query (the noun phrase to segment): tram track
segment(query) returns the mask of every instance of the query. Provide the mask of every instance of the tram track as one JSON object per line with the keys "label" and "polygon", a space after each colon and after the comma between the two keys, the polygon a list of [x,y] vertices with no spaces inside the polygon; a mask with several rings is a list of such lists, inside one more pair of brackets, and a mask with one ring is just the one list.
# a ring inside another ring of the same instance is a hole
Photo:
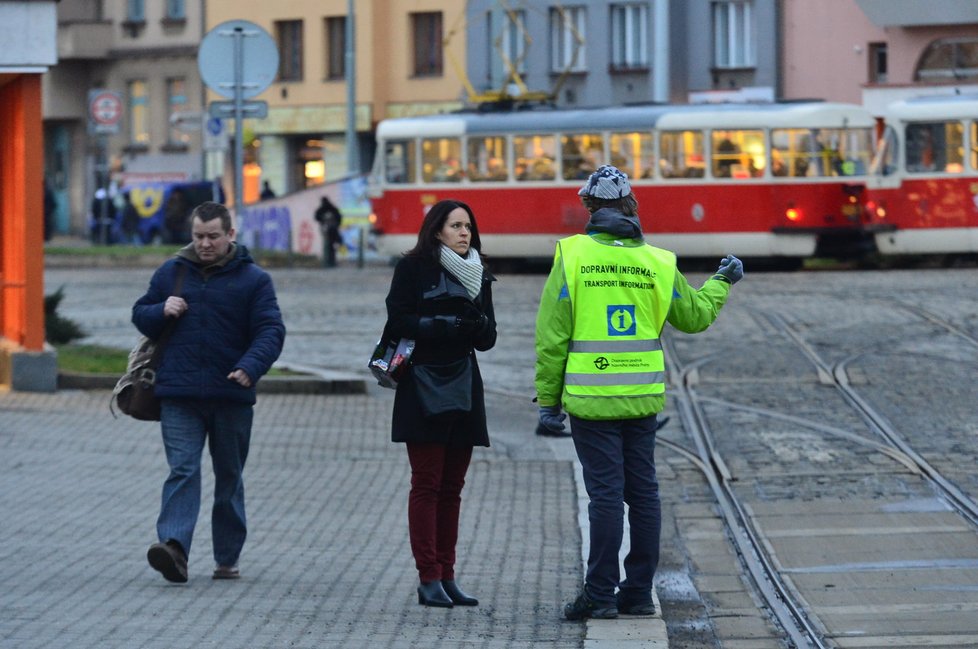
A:
{"label": "tram track", "polygon": [[[736,479],[715,446],[704,406],[713,405],[763,418],[780,420],[794,427],[805,428],[842,439],[883,454],[901,465],[909,472],[926,480],[946,504],[974,527],[978,528],[978,503],[947,479],[905,440],[888,418],[859,393],[849,380],[848,366],[867,352],[861,352],[834,363],[827,362],[804,337],[782,317],[772,312],[763,315],[777,332],[792,343],[809,361],[816,370],[820,384],[834,387],[844,400],[878,439],[826,424],[772,410],[739,404],[698,394],[699,369],[715,357],[707,356],[681,367],[669,339],[664,340],[677,392],[680,416],[696,447],[695,453],[678,444],[662,440],[663,445],[681,454],[695,464],[707,479],[736,552],[753,586],[788,642],[795,647],[832,647],[827,629],[805,605],[805,598],[783,579],[760,530],[754,524],[749,509],[736,493],[734,486]],[[971,345],[978,347],[978,341],[966,331],[922,309],[901,304],[900,308],[943,329]]]}

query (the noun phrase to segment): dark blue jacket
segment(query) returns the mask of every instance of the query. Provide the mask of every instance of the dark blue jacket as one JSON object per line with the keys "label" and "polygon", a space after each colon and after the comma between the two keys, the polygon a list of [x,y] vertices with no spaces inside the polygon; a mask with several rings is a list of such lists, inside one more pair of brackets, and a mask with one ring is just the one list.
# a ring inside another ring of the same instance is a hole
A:
{"label": "dark blue jacket", "polygon": [[[245,247],[237,244],[234,257],[227,263],[205,274],[199,265],[181,255],[168,260],[153,274],[147,293],[136,302],[132,310],[132,321],[140,332],[152,339],[157,339],[169,320],[163,314],[164,303],[173,292],[178,266],[186,267],[180,295],[188,302],[188,309],[176,322],[176,327],[164,350],[161,364],[157,374],[156,395],[165,398],[224,399],[253,404],[256,400],[255,385],[278,357],[283,347],[285,329],[270,276],[256,265]],[[246,372],[253,385],[248,389],[226,377],[238,367]]]}

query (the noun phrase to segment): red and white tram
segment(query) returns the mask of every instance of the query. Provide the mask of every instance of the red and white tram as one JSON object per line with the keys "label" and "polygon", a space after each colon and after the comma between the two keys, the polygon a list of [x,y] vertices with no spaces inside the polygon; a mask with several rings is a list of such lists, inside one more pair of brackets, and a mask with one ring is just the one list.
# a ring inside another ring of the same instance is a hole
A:
{"label": "red and white tram", "polygon": [[978,94],[922,97],[896,102],[889,106],[884,117],[887,127],[873,166],[874,174],[867,182],[866,208],[870,215],[870,228],[874,229],[877,248],[882,254],[957,254],[978,252]]}
{"label": "red and white tram", "polygon": [[700,105],[656,105],[567,110],[542,108],[504,112],[473,112],[384,120],[377,127],[378,152],[371,180],[375,227],[381,252],[394,256],[413,246],[425,210],[440,199],[455,198],[470,203],[478,219],[485,252],[497,258],[549,258],[559,237],[581,232],[588,216],[575,191],[599,164],[611,163],[629,173],[645,231],[654,243],[688,257],[721,256],[730,252],[740,256],[797,260],[818,254],[837,255],[854,252],[866,243],[862,195],[874,148],[874,118],[861,107],[839,103],[799,102],[793,103]]}

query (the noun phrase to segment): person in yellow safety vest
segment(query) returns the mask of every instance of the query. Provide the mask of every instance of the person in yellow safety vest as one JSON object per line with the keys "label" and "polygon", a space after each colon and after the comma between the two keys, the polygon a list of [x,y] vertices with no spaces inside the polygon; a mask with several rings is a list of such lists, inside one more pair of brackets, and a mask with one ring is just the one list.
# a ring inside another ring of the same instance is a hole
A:
{"label": "person in yellow safety vest", "polygon": [[[704,331],[715,321],[732,285],[743,278],[743,263],[731,254],[723,259],[717,272],[696,291],[678,270],[675,254],[645,243],[635,201],[626,174],[607,164],[594,172],[578,193],[591,216],[584,233],[558,240],[552,269],[543,289],[536,324],[536,390],[539,407],[539,434],[565,437],[562,408],[570,415],[571,431],[589,497],[590,549],[582,594],[563,608],[566,619],[614,618],[621,614],[648,615],[656,613],[652,598],[653,577],[658,563],[661,513],[654,459],[656,416],[665,406],[665,367],[660,335],[666,321],[686,334]],[[620,581],[618,557],[623,535],[623,503],[629,504],[630,550],[624,561],[625,581]]]}

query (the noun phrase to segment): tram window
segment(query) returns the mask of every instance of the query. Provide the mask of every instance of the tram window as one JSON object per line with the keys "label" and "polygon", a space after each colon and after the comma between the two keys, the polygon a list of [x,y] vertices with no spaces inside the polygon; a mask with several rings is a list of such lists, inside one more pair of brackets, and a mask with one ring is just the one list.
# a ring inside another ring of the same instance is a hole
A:
{"label": "tram window", "polygon": [[611,164],[624,171],[632,178],[650,178],[654,176],[655,162],[653,140],[650,133],[614,133],[610,135]]}
{"label": "tram window", "polygon": [[970,129],[970,135],[969,139],[970,143],[970,154],[971,170],[978,170],[978,120],[971,122]]}
{"label": "tram window", "polygon": [[461,141],[457,138],[437,138],[422,140],[422,181],[427,182],[460,182],[462,176],[461,161]]}
{"label": "tram window", "polygon": [[763,130],[719,130],[713,131],[711,140],[712,148],[712,172],[715,177],[743,179],[762,176],[766,163],[766,155]]}
{"label": "tram window", "polygon": [[474,182],[493,182],[506,181],[508,177],[505,150],[506,141],[504,137],[484,137],[482,138],[470,138],[467,143],[467,177]]}
{"label": "tram window", "polygon": [[402,140],[400,141],[389,141],[385,143],[385,174],[386,182],[394,184],[415,183],[415,147],[413,141]]}
{"label": "tram window", "polygon": [[701,131],[677,131],[675,132],[661,132],[659,138],[659,163],[660,175],[664,178],[700,178],[704,176],[704,137]]}
{"label": "tram window", "polygon": [[603,138],[596,134],[578,134],[561,136],[562,170],[562,176],[564,180],[586,179],[602,164],[604,157]]}
{"label": "tram window", "polygon": [[964,168],[963,127],[960,122],[909,123],[905,130],[905,152],[907,171],[913,173],[924,173],[937,171],[951,173],[962,173]]}
{"label": "tram window", "polygon": [[513,136],[514,177],[519,181],[555,180],[556,139],[553,135],[533,135],[531,136]]}

